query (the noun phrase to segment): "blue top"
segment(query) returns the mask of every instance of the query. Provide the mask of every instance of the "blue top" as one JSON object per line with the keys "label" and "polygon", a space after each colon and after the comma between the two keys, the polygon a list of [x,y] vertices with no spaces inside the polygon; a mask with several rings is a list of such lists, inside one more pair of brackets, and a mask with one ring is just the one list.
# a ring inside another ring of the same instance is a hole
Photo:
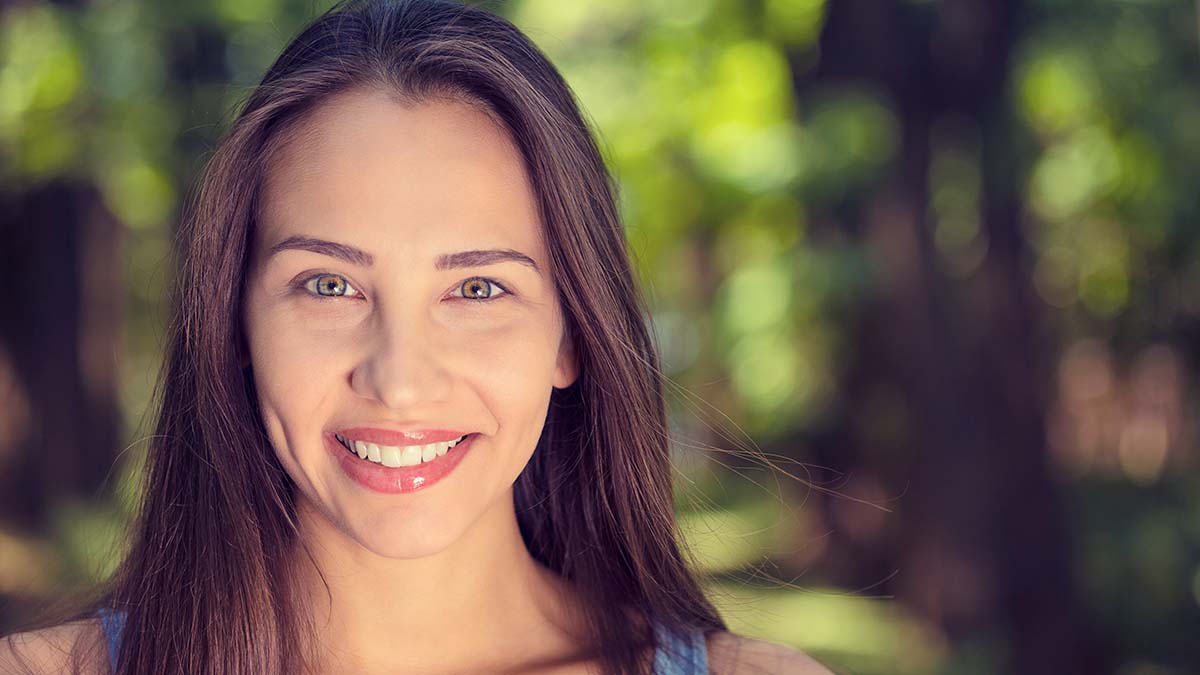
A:
{"label": "blue top", "polygon": [[[683,636],[667,630],[656,623],[655,628],[660,644],[655,654],[653,675],[708,675],[705,635],[701,630],[694,630]],[[108,651],[111,668],[115,672],[120,644],[121,634],[125,620],[125,612],[121,611],[114,612],[106,608],[99,608],[98,614],[108,645]]]}
{"label": "blue top", "polygon": [[701,630],[693,630],[681,635],[664,629],[661,625],[656,623],[655,628],[659,641],[659,647],[656,652],[653,671],[654,675],[708,675],[705,633]]}
{"label": "blue top", "polygon": [[103,607],[98,609],[97,614],[100,620],[102,628],[107,639],[109,659],[112,671],[115,672],[117,667],[117,658],[120,645],[121,633],[123,629],[126,615],[124,611],[114,612],[108,608]]}

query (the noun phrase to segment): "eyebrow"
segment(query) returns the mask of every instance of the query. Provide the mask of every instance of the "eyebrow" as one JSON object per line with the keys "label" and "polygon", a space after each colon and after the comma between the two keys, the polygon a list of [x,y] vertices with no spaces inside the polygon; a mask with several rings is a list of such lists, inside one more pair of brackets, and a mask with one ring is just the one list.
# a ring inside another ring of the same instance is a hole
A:
{"label": "eyebrow", "polygon": [[[267,258],[285,250],[304,250],[332,257],[363,267],[371,267],[374,262],[374,255],[353,246],[307,236],[295,235],[287,238],[272,246],[268,252]],[[527,255],[512,249],[487,249],[485,250],[469,250],[439,255],[435,262],[435,269],[442,270],[483,266],[507,262],[515,262],[526,266],[540,273],[540,269],[535,261]]]}

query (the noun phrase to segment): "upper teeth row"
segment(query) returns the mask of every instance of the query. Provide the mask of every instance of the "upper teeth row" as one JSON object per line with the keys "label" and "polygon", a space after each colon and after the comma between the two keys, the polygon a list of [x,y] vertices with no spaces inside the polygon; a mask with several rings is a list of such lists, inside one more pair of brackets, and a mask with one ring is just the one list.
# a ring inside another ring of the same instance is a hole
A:
{"label": "upper teeth row", "polygon": [[451,441],[411,446],[388,446],[365,442],[360,440],[354,441],[335,434],[336,438],[344,445],[358,454],[360,458],[376,462],[388,467],[411,466],[430,461],[442,455],[466,438],[466,436]]}

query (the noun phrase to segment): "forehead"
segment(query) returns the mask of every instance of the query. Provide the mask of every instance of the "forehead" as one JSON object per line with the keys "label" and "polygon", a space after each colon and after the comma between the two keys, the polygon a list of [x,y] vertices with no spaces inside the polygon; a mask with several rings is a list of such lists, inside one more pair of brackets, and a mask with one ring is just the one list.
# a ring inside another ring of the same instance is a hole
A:
{"label": "forehead", "polygon": [[519,151],[505,128],[474,107],[457,101],[435,100],[418,104],[402,104],[381,90],[358,90],[335,96],[316,107],[283,141],[266,168],[258,240],[272,243],[293,234],[337,237],[388,254],[411,256],[462,247],[462,243],[503,245],[526,250],[537,257],[541,251],[541,229],[534,195]]}

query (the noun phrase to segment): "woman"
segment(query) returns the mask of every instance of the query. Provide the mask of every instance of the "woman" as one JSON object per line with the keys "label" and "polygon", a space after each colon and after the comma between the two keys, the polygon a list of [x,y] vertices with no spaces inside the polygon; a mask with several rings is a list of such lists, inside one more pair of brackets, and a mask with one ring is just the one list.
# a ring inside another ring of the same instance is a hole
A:
{"label": "woman", "polygon": [[182,229],[160,411],[131,549],[103,595],[70,622],[13,637],[4,659],[37,672],[103,672],[106,663],[120,673],[673,673],[828,672],[796,650],[731,634],[694,580],[677,545],[661,375],[629,264],[610,177],[564,81],[542,54],[512,24],[478,8],[428,0],[352,2],[322,15],[289,45],[264,78],[213,157]]}

